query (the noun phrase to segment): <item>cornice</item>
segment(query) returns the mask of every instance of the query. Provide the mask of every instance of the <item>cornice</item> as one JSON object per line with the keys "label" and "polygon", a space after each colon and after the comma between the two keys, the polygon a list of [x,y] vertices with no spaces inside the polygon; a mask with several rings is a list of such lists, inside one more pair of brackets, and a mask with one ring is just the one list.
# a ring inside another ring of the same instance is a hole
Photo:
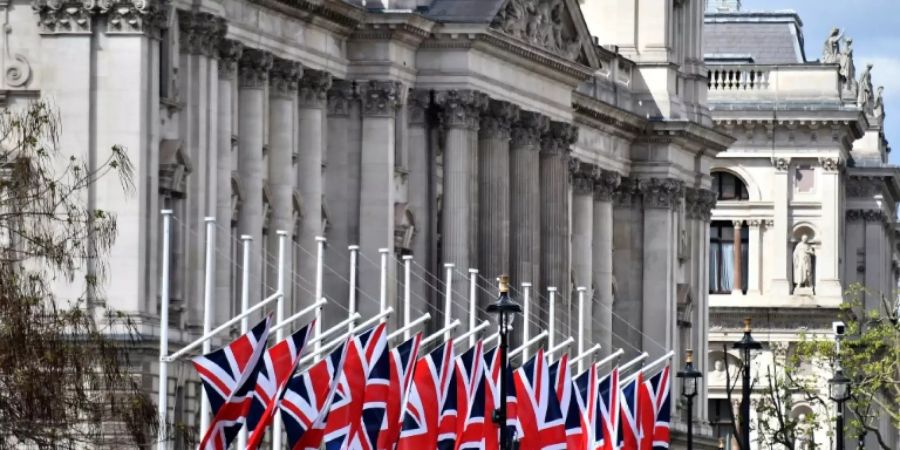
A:
{"label": "cornice", "polygon": [[323,27],[341,33],[348,34],[365,20],[366,12],[360,7],[338,0],[248,0],[252,3],[260,5],[285,14]]}
{"label": "cornice", "polygon": [[660,121],[658,122],[649,122],[647,131],[637,139],[642,142],[661,143],[676,143],[686,147],[697,147],[699,151],[711,156],[715,155],[726,150],[735,142],[735,138],[710,127],[706,127],[695,122],[683,121]]}
{"label": "cornice", "polygon": [[647,120],[631,112],[614,106],[579,92],[574,91],[572,95],[572,105],[577,119],[579,115],[584,118],[604,124],[625,132],[633,137],[645,131],[648,125]]}
{"label": "cornice", "polygon": [[415,46],[419,45],[422,41],[430,37],[433,29],[437,24],[433,21],[415,13],[398,13],[384,12],[386,13],[370,14],[366,16],[364,24],[354,31],[351,37],[355,40],[397,40]]}

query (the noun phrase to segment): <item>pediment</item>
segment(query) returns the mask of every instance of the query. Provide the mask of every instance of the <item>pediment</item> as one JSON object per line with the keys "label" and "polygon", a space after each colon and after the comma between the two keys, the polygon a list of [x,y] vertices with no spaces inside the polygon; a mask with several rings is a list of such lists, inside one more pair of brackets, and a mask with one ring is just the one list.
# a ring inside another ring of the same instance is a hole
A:
{"label": "pediment", "polygon": [[600,63],[593,46],[593,40],[589,32],[577,0],[505,0],[491,22],[490,27],[508,36],[540,49],[591,68],[600,69]]}

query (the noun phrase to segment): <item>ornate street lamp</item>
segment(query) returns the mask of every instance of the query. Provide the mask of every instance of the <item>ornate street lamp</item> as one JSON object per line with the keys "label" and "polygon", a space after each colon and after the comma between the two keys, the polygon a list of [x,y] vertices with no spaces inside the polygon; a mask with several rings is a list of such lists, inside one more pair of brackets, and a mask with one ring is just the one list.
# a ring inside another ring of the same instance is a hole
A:
{"label": "ornate street lamp", "polygon": [[829,380],[829,391],[830,397],[837,405],[836,430],[836,450],[844,450],[844,429],[843,406],[850,396],[851,381],[843,372],[840,366],[838,366],[833,378]]}
{"label": "ornate street lamp", "polygon": [[723,450],[725,449],[725,439],[720,437],[721,438],[719,438],[718,449]]}
{"label": "ornate street lamp", "polygon": [[742,399],[740,407],[741,429],[740,438],[742,450],[750,450],[750,366],[751,350],[759,350],[763,347],[760,343],[754,340],[751,334],[751,318],[744,318],[744,334],[741,340],[733,344],[733,348],[740,350],[743,362],[742,383]]}
{"label": "ornate street lamp", "polygon": [[499,296],[497,301],[487,307],[487,313],[496,314],[500,337],[500,348],[501,376],[499,377],[500,393],[500,406],[493,416],[494,421],[500,430],[500,450],[511,450],[511,438],[506,427],[507,409],[507,387],[506,371],[508,367],[508,354],[509,332],[515,319],[515,315],[522,312],[521,306],[509,298],[509,277],[502,274],[499,278]]}
{"label": "ornate street lamp", "polygon": [[697,394],[698,379],[702,377],[702,374],[694,368],[693,361],[693,350],[687,350],[685,357],[685,364],[682,370],[678,372],[676,376],[682,380],[682,396],[687,399],[687,415],[686,419],[687,425],[687,450],[693,450],[693,431],[692,427],[693,421],[693,406],[694,398]]}

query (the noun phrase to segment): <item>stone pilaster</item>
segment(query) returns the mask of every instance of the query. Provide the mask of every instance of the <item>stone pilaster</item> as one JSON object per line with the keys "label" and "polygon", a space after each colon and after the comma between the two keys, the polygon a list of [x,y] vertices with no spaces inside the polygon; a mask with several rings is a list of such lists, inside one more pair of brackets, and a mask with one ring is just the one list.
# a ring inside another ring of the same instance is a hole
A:
{"label": "stone pilaster", "polygon": [[734,295],[743,295],[743,250],[742,233],[743,221],[739,220],[735,220],[733,223],[733,265],[734,271],[732,293]]}
{"label": "stone pilaster", "polygon": [[791,294],[792,265],[790,261],[791,256],[789,221],[789,205],[792,192],[790,178],[790,159],[780,158],[775,161],[775,171],[773,177],[774,218],[773,239],[775,243],[773,251],[773,266],[772,295],[779,297],[785,297]]}
{"label": "stone pilaster", "polygon": [[166,22],[168,1],[158,0],[145,1],[141,0],[110,0],[99,7],[99,13],[106,13],[107,34],[135,34],[154,35]]}
{"label": "stone pilaster", "polygon": [[631,177],[621,178],[619,186],[613,191],[613,253],[616,263],[613,267],[613,293],[614,297],[613,338],[615,348],[624,348],[627,352],[625,357],[635,357],[639,352],[634,349],[641,340],[641,335],[637,330],[641,330],[643,305],[643,262],[645,242],[644,237],[644,212],[642,208],[642,180]]}
{"label": "stone pilaster", "polygon": [[[818,185],[823,199],[822,208],[821,236],[817,236],[821,243],[820,247],[816,249],[818,254],[816,260],[815,277],[816,295],[830,297],[836,301],[841,301],[844,290],[841,284],[840,275],[840,265],[845,256],[842,251],[845,234],[843,230],[843,223],[841,219],[840,208],[844,199],[844,183],[842,175],[843,161],[839,158],[819,158],[821,167]],[[889,260],[883,264],[889,266]]]}
{"label": "stone pilaster", "polygon": [[[408,186],[407,191],[408,207],[415,219],[415,233],[412,250],[415,263],[412,267],[411,286],[411,295],[413,299],[423,299],[433,305],[429,300],[437,294],[425,283],[432,273],[441,273],[435,267],[435,220],[437,212],[434,173],[435,150],[431,137],[433,129],[432,94],[430,90],[415,89],[410,91],[407,99],[408,161]],[[431,305],[420,305],[414,310],[431,311]]]}
{"label": "stone pilaster", "polygon": [[748,228],[748,277],[747,281],[748,291],[748,295],[759,295],[762,291],[760,286],[762,263],[762,231],[763,221],[756,219],[747,220]]}
{"label": "stone pilaster", "polygon": [[511,230],[510,237],[510,258],[511,280],[515,289],[520,289],[523,282],[532,283],[532,298],[531,317],[526,319],[532,322],[531,329],[540,329],[538,293],[542,293],[539,276],[541,243],[540,238],[540,191],[539,187],[540,171],[540,160],[539,156],[541,137],[549,128],[549,119],[537,113],[522,111],[519,120],[512,124],[510,148],[510,209]]}
{"label": "stone pilaster", "polygon": [[613,350],[612,336],[613,324],[613,239],[614,235],[613,222],[613,195],[621,180],[620,175],[615,172],[604,170],[596,170],[594,174],[593,197],[593,210],[591,251],[592,255],[591,276],[593,288],[593,298],[592,321],[599,339],[595,339],[602,346],[601,355],[608,356]]}
{"label": "stone pilaster", "polygon": [[177,10],[179,29],[179,44],[182,53],[197,55],[202,55],[212,58],[219,57],[219,43],[224,38],[227,27],[224,19],[209,13],[183,10]]}
{"label": "stone pilaster", "polygon": [[[577,128],[569,124],[560,122],[551,122],[548,132],[543,135],[540,156],[540,214],[541,256],[540,263],[542,288],[555,287],[559,288],[559,305],[565,305],[571,298],[569,263],[569,229],[568,225],[569,209],[569,179],[568,174],[570,147],[577,138]],[[556,342],[560,342],[568,337],[558,333]],[[564,328],[557,325],[556,329],[562,332]]]}
{"label": "stone pilaster", "polygon": [[571,334],[577,338],[579,331],[576,327],[578,314],[577,288],[582,287],[586,288],[585,297],[585,327],[580,331],[588,343],[594,342],[592,335],[593,325],[591,320],[594,316],[592,307],[593,289],[593,241],[595,237],[593,224],[594,216],[594,203],[593,199],[595,178],[600,169],[592,164],[581,162],[572,158],[570,166],[573,190],[572,205],[572,230],[571,234],[572,266],[574,285],[570,295],[572,307],[569,312],[573,326]]}

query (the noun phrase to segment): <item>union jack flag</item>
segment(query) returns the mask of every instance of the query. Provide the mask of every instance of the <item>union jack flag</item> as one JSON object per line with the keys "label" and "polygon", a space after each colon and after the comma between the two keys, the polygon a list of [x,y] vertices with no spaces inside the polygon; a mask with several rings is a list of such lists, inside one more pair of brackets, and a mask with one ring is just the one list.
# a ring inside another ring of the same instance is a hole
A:
{"label": "union jack flag", "polygon": [[343,343],[326,358],[316,363],[303,373],[293,377],[287,385],[280,403],[281,415],[288,438],[288,447],[292,450],[318,450],[324,438],[325,424],[338,384],[338,376],[342,371],[349,344],[349,340]]}
{"label": "union jack flag", "polygon": [[643,450],[643,434],[641,428],[641,402],[640,398],[642,389],[640,387],[643,383],[643,377],[641,372],[638,372],[637,376],[622,389],[620,406],[621,416],[621,424],[619,436],[620,450]]}
{"label": "union jack flag", "polygon": [[[501,365],[499,348],[495,347],[485,351],[485,356],[487,376],[487,386],[486,393],[488,406],[493,405],[488,417],[492,417],[492,413],[500,408],[500,387]],[[508,364],[504,372],[504,381],[507,387],[507,423],[506,432],[514,439],[522,436],[522,429],[517,417],[517,403],[512,371]],[[496,450],[499,446],[499,428],[491,419],[487,428],[486,445],[487,450]]]}
{"label": "union jack flag", "polygon": [[382,323],[353,338],[346,359],[326,425],[325,434],[325,442],[326,450],[374,450],[378,434],[384,421],[389,371],[389,361],[387,357],[386,326]]}
{"label": "union jack flag", "polygon": [[267,317],[251,329],[249,333],[242,335],[222,349],[194,358],[193,363],[200,377],[210,405],[213,419],[200,444],[200,450],[225,450],[235,438],[243,425],[250,405],[250,393],[256,382],[257,375],[261,367],[262,356],[265,350],[271,324],[271,315]]}
{"label": "union jack flag", "polygon": [[595,421],[595,438],[597,445],[593,450],[617,450],[619,441],[621,413],[620,412],[619,367],[614,367],[610,374],[603,378],[598,384],[597,413]]}
{"label": "union jack flag", "polygon": [[560,359],[550,365],[549,370],[549,376],[554,385],[555,392],[560,406],[560,410],[564,419],[567,447],[571,449],[578,449],[583,447],[584,443],[582,425],[582,412],[583,408],[577,395],[574,394],[573,383],[571,373],[568,362],[568,354],[564,354]]}
{"label": "union jack flag", "polygon": [[403,414],[403,423],[397,450],[419,450],[435,448],[442,450],[452,450],[455,443],[456,395],[454,372],[455,372],[453,344],[452,340],[438,347],[417,361],[413,378],[413,384],[409,393],[407,404]]}
{"label": "union jack flag", "polygon": [[251,403],[247,418],[247,425],[249,437],[246,449],[256,449],[261,442],[269,425],[274,417],[278,401],[286,385],[293,374],[299,361],[299,356],[306,344],[311,330],[315,321],[309,324],[267,350],[264,356],[262,367],[257,377],[256,387],[251,397]]}
{"label": "union jack flag", "polygon": [[484,450],[485,446],[484,442],[486,434],[485,423],[490,417],[485,415],[486,405],[483,342],[479,340],[476,345],[458,357],[456,362],[457,404],[457,409],[460,419],[457,424],[458,433],[457,450],[470,449]]}
{"label": "union jack flag", "polygon": [[641,421],[643,428],[645,447],[655,449],[669,449],[670,437],[671,405],[670,400],[670,367],[666,366],[662,371],[643,383],[643,398],[644,402],[641,406],[642,417],[647,417]]}
{"label": "union jack flag", "polygon": [[515,372],[515,382],[518,404],[518,416],[524,431],[523,436],[520,442],[522,448],[533,450],[561,450],[566,448],[566,438],[565,425],[548,371],[543,349],[541,349],[527,362]]}
{"label": "union jack flag", "polygon": [[378,438],[377,446],[378,450],[393,450],[399,440],[402,424],[401,412],[405,409],[414,372],[415,364],[418,354],[422,337],[420,333],[389,351],[390,365],[390,383],[388,391],[386,423]]}
{"label": "union jack flag", "polygon": [[576,395],[582,409],[581,414],[582,444],[578,450],[601,450],[603,445],[602,436],[603,436],[601,414],[598,398],[600,394],[599,389],[599,383],[596,364],[592,364],[587,370],[575,378],[574,382]]}

